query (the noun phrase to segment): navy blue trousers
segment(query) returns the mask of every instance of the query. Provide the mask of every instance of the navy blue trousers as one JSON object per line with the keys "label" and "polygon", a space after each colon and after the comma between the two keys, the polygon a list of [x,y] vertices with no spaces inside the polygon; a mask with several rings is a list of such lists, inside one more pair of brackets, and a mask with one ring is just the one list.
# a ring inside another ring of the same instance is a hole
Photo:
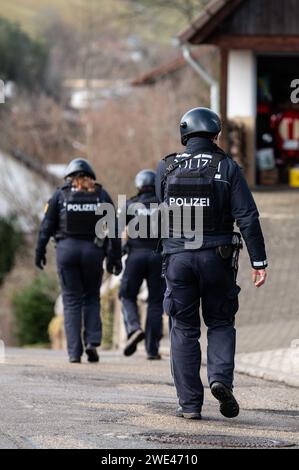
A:
{"label": "navy blue trousers", "polygon": [[146,350],[149,355],[158,355],[159,345],[162,335],[163,300],[165,289],[165,282],[162,276],[162,255],[148,249],[138,249],[132,249],[127,259],[126,265],[121,284],[120,291],[120,295],[125,325],[128,336],[141,327],[137,303],[137,297],[144,278],[147,282],[148,290],[148,305],[145,329],[145,342]]}
{"label": "navy blue trousers", "polygon": [[57,258],[57,264],[61,287],[64,307],[64,321],[68,353],[70,358],[77,358],[81,356],[83,352],[82,335],[82,325],[85,345],[90,344],[97,346],[101,345],[102,327],[100,315],[100,289],[103,271],[104,250],[96,246],[93,241],[68,238],[57,242],[56,252]]}
{"label": "navy blue trousers", "polygon": [[219,381],[231,388],[233,383],[236,334],[234,326],[236,314],[238,310],[238,295],[241,289],[235,284],[234,272],[231,266],[231,259],[224,261],[216,252],[216,248],[199,251],[193,251],[174,254],[169,256],[167,260],[166,278],[167,286],[164,303],[165,310],[171,317],[171,329],[170,333],[171,343],[171,364],[173,376],[180,404],[185,412],[196,412],[201,411],[204,393],[200,375],[201,357],[200,340],[200,320],[199,309],[201,304],[203,319],[208,328],[208,344],[207,359],[208,379],[210,386],[214,381]]}

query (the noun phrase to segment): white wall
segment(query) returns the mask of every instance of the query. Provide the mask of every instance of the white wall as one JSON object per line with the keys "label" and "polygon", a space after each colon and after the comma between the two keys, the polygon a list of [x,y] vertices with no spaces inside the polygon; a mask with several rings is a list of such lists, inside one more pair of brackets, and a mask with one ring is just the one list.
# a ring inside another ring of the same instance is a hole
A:
{"label": "white wall", "polygon": [[228,85],[227,108],[228,116],[229,118],[242,117],[247,117],[256,118],[256,112],[256,57],[252,51],[242,50],[231,50],[229,54],[228,63]]}
{"label": "white wall", "polygon": [[45,204],[53,192],[52,186],[41,177],[10,156],[0,151],[0,216],[6,216],[12,213],[16,213],[23,230],[29,231],[33,228],[36,220],[42,217]]}

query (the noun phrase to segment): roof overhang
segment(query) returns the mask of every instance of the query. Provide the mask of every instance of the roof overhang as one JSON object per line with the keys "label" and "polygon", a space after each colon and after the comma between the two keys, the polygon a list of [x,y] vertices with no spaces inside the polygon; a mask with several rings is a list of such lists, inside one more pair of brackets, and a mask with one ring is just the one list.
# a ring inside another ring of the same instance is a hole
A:
{"label": "roof overhang", "polygon": [[212,35],[219,25],[244,1],[242,0],[212,0],[203,10],[201,14],[194,20],[188,28],[178,35],[178,40],[181,45],[188,43],[198,45],[204,42],[208,42],[208,38]]}
{"label": "roof overhang", "polygon": [[[166,78],[177,72],[181,69],[187,66],[187,64],[182,54],[174,60],[170,62],[161,65],[161,66],[151,69],[150,71],[135,79],[131,83],[132,86],[139,86],[150,85],[154,84],[164,78]],[[214,50],[213,46],[204,46],[193,52],[193,56],[195,60],[196,60]]]}

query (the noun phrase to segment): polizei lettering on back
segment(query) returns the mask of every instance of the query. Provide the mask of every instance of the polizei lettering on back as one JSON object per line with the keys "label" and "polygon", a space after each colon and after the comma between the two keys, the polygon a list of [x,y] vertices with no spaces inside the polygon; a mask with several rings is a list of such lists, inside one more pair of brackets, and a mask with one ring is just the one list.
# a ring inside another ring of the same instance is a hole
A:
{"label": "polizei lettering on back", "polygon": [[186,197],[184,198],[180,197],[176,198],[172,197],[169,200],[169,202],[170,206],[175,205],[180,207],[184,206],[195,207],[210,207],[210,199],[208,198],[195,198],[197,197],[191,198]]}
{"label": "polizei lettering on back", "polygon": [[67,211],[70,212],[93,212],[95,213],[99,207],[100,204],[82,204],[68,203],[67,206]]}

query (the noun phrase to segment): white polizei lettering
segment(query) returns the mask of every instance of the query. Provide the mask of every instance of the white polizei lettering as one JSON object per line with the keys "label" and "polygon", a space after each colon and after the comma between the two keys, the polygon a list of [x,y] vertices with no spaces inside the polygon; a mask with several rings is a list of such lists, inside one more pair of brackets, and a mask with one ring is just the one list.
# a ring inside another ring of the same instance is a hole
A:
{"label": "white polizei lettering", "polygon": [[201,198],[199,202],[199,206],[202,207],[209,207],[210,205],[210,200],[207,198]]}
{"label": "white polizei lettering", "polygon": [[170,198],[169,201],[169,205],[175,205],[180,207],[184,206],[189,207],[210,207],[210,199],[208,198]]}
{"label": "white polizei lettering", "polygon": [[[207,154],[198,154],[191,159],[185,162],[181,165],[180,164],[180,168],[193,170],[191,169],[198,169],[206,167],[212,158],[212,156]],[[188,154],[187,153],[179,155],[174,159],[174,162],[179,163],[181,158],[185,158],[190,156],[192,154]]]}
{"label": "white polizei lettering", "polygon": [[96,211],[100,204],[73,204],[69,203],[67,206],[67,211],[71,212],[96,212]]}

